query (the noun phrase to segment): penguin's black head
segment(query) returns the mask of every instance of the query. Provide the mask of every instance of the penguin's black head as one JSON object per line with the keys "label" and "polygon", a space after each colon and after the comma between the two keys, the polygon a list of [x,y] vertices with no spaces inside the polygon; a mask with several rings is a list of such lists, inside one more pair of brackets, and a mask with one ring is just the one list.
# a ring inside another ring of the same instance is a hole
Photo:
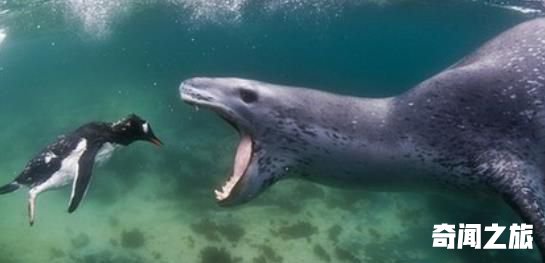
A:
{"label": "penguin's black head", "polygon": [[123,119],[117,122],[112,124],[112,129],[115,135],[118,144],[127,145],[139,140],[147,141],[154,144],[158,146],[163,145],[159,138],[156,137],[149,123],[138,116],[134,114],[130,114],[130,115]]}

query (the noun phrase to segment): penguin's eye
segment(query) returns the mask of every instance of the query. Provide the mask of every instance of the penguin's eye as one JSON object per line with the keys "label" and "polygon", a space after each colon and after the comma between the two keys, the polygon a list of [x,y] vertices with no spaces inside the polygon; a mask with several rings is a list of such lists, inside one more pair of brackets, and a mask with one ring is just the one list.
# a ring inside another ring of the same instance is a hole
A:
{"label": "penguin's eye", "polygon": [[147,122],[143,124],[142,127],[144,133],[148,133],[149,131],[149,125]]}
{"label": "penguin's eye", "polygon": [[239,92],[240,98],[246,103],[251,103],[257,101],[258,97],[256,92],[249,90],[244,89],[240,89]]}

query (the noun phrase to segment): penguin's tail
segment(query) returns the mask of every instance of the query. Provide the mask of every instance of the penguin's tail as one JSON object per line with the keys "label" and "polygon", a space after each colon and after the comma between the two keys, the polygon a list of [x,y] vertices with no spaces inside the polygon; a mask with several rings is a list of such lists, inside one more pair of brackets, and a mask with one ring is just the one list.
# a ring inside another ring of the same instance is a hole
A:
{"label": "penguin's tail", "polygon": [[19,189],[21,185],[16,182],[12,182],[10,183],[0,187],[0,195],[10,193]]}

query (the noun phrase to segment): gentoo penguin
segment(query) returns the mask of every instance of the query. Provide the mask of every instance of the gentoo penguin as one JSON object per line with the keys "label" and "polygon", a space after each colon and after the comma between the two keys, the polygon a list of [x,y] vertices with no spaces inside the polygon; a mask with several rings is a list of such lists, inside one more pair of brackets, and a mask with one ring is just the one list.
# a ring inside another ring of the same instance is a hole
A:
{"label": "gentoo penguin", "polygon": [[49,145],[28,162],[23,171],[10,183],[0,188],[0,194],[10,193],[24,186],[29,188],[28,210],[30,226],[34,224],[36,196],[40,193],[48,190],[60,188],[72,182],[72,190],[70,198],[68,212],[71,213],[75,211],[87,191],[91,177],[94,163],[109,158],[116,146],[126,146],[138,140],[148,141],[158,146],[163,144],[154,134],[149,123],[136,115],[132,114],[115,123],[97,122],[90,122],[78,128],[70,134],[59,136],[55,142]]}

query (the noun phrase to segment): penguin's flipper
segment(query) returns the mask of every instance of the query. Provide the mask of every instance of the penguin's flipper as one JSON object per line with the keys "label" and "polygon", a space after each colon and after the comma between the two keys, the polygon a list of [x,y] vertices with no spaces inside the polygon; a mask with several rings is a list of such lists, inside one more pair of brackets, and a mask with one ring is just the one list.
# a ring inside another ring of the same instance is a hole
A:
{"label": "penguin's flipper", "polygon": [[21,185],[16,182],[12,182],[10,183],[0,187],[0,195],[10,193],[19,189]]}
{"label": "penguin's flipper", "polygon": [[69,204],[68,212],[71,213],[75,211],[79,205],[86,193],[92,176],[93,167],[95,162],[95,158],[101,146],[100,144],[91,144],[85,152],[84,152],[79,160],[75,178],[73,184],[72,191]]}
{"label": "penguin's flipper", "polygon": [[491,178],[490,182],[492,186],[515,211],[520,215],[524,222],[533,225],[533,239],[541,253],[543,262],[545,262],[545,173],[538,165],[529,160],[521,160],[513,155],[501,153],[499,158],[491,162],[486,163],[480,166],[485,171],[490,172]]}

